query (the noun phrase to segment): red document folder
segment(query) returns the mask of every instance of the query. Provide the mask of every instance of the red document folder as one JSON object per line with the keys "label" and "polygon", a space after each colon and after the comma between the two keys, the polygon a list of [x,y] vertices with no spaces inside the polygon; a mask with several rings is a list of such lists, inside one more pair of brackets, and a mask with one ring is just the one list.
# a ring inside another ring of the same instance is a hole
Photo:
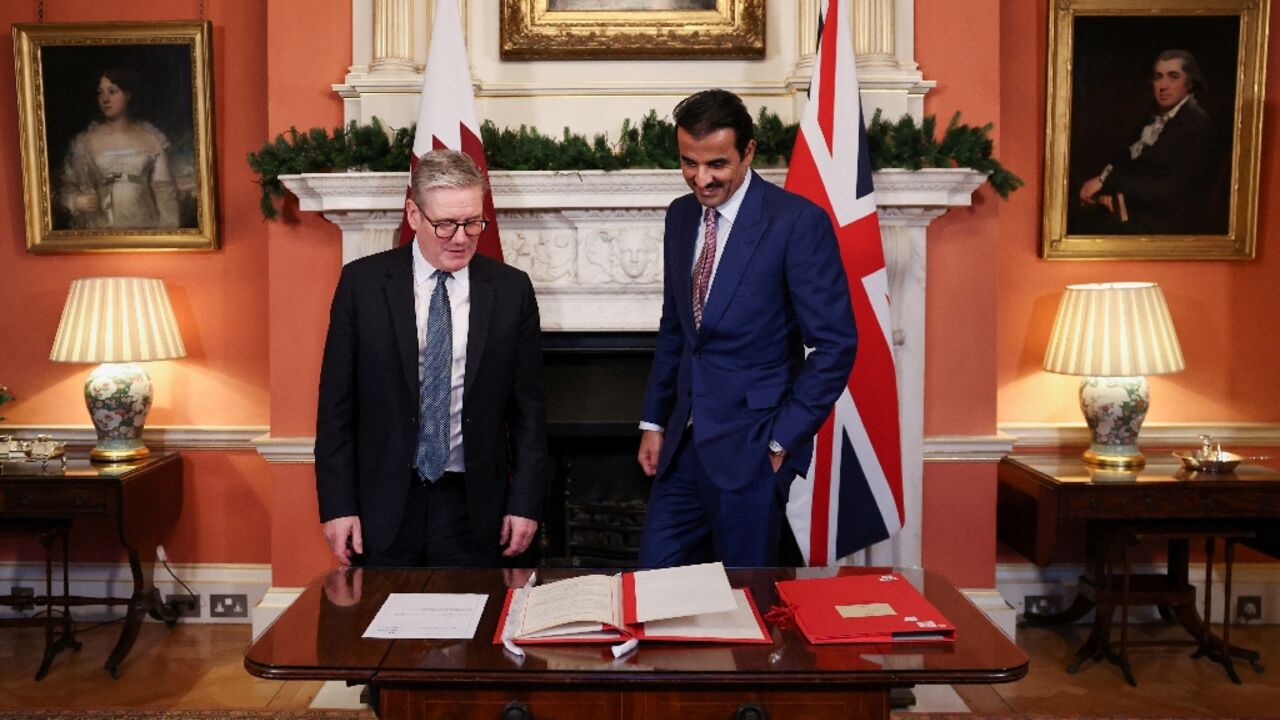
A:
{"label": "red document folder", "polygon": [[810,643],[819,644],[842,643],[886,643],[955,641],[955,627],[899,573],[885,573],[780,581],[776,583],[779,597],[792,611],[797,625]]}

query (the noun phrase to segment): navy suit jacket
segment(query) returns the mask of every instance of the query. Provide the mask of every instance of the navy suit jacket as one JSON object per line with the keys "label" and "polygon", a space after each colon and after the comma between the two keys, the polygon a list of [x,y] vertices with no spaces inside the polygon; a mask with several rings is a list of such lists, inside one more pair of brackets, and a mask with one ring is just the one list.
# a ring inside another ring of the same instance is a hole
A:
{"label": "navy suit jacket", "polygon": [[[343,268],[333,300],[320,380],[315,457],[320,520],[359,515],[365,544],[380,551],[390,545],[401,522],[412,476],[419,414],[418,347],[414,300],[411,244],[354,261]],[[543,387],[539,313],[533,289],[527,274],[478,254],[470,263],[470,305],[462,415],[468,515],[477,541],[498,545],[502,515],[510,514],[537,520],[542,518],[545,466],[545,399]]]}
{"label": "navy suit jacket", "polygon": [[664,305],[641,419],[666,427],[656,481],[664,478],[682,430],[693,415],[692,432],[702,463],[718,487],[727,490],[743,487],[763,474],[773,474],[768,457],[768,443],[773,438],[788,451],[786,480],[809,471],[813,438],[847,382],[856,351],[856,331],[847,280],[829,215],[810,201],[766,182],[754,172],[715,273],[699,333],[694,330],[691,294],[693,253],[703,208],[691,193],[676,199],[667,211],[664,245]]}

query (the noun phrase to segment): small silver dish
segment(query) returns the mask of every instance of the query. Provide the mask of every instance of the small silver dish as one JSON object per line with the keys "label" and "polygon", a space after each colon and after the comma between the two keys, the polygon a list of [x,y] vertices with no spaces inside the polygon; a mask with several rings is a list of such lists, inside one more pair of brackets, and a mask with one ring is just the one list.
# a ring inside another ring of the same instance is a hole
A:
{"label": "small silver dish", "polygon": [[1202,452],[1189,453],[1177,452],[1172,453],[1180,462],[1183,468],[1197,472],[1226,473],[1231,472],[1246,458],[1231,452],[1219,450],[1206,454]]}

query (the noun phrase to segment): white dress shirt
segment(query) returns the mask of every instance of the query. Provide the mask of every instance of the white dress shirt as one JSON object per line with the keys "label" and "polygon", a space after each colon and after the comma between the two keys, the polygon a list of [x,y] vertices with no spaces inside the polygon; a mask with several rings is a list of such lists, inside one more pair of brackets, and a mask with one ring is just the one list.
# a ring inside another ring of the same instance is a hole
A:
{"label": "white dress shirt", "polygon": [[[450,406],[450,451],[446,471],[463,472],[465,468],[461,418],[462,414],[469,320],[470,291],[469,268],[464,268],[452,274],[446,282],[452,317],[452,360]],[[419,357],[426,338],[430,301],[438,279],[431,276],[437,270],[425,259],[416,238],[414,242],[413,281]],[[419,361],[419,382],[422,383],[422,369]]]}

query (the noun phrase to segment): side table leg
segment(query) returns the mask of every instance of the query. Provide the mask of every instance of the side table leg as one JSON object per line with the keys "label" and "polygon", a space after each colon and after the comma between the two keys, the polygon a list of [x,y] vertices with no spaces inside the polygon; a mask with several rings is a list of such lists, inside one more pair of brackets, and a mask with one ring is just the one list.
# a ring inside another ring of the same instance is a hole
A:
{"label": "side table leg", "polygon": [[[67,648],[77,651],[83,646],[75,639],[73,621],[70,611],[69,599],[68,544],[70,523],[59,523],[40,536],[40,542],[44,546],[46,555],[45,630],[45,648],[41,663],[35,676],[36,681],[42,680],[47,674],[54,658],[60,651]],[[60,632],[55,630],[54,605],[56,598],[52,592],[52,556],[54,542],[60,538],[62,543],[63,603]]]}
{"label": "side table leg", "polygon": [[147,591],[149,581],[144,577],[137,549],[130,549],[129,554],[131,572],[134,582],[134,589],[127,607],[124,625],[117,643],[105,665],[105,669],[115,678],[119,678],[119,666],[132,647],[140,631],[144,615],[148,612],[148,606],[155,601]]}

